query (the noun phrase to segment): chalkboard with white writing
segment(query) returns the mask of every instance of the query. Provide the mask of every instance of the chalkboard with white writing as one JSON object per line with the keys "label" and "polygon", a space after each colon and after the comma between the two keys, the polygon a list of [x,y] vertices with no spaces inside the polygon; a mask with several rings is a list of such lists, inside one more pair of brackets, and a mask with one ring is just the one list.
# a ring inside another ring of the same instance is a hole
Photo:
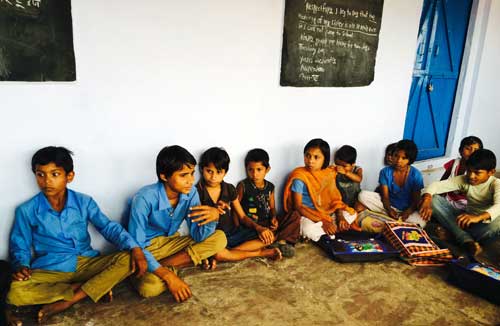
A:
{"label": "chalkboard with white writing", "polygon": [[383,0],[286,0],[283,40],[280,84],[284,86],[307,87],[349,87],[369,85],[374,79],[374,72],[377,48],[383,8]]}
{"label": "chalkboard with white writing", "polygon": [[0,81],[72,81],[76,80],[75,60],[73,46],[71,7],[71,0],[0,0]]}

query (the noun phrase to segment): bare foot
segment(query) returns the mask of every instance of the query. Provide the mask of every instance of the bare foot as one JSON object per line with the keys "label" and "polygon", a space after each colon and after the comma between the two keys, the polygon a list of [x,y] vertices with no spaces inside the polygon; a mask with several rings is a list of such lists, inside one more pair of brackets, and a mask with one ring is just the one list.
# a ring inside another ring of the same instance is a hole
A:
{"label": "bare foot", "polygon": [[262,256],[270,259],[275,261],[283,259],[282,258],[282,254],[279,248],[272,248],[268,249],[262,249],[261,252]]}
{"label": "bare foot", "polygon": [[202,269],[205,270],[215,270],[217,265],[217,261],[215,257],[216,256],[213,256],[203,260],[202,263]]}
{"label": "bare foot", "polygon": [[71,307],[74,303],[70,301],[64,301],[62,300],[57,302],[49,304],[43,306],[38,313],[38,323],[43,323],[45,322],[53,315],[63,311]]}
{"label": "bare foot", "polygon": [[7,323],[8,326],[20,326],[23,324],[21,319],[15,315],[11,309],[7,308],[5,312],[6,319]]}
{"label": "bare foot", "polygon": [[113,300],[113,293],[111,289],[103,298],[103,301],[106,303],[111,303]]}
{"label": "bare foot", "polygon": [[481,253],[482,251],[482,247],[477,242],[473,241],[469,241],[464,243],[464,246],[467,252],[471,257],[475,257]]}

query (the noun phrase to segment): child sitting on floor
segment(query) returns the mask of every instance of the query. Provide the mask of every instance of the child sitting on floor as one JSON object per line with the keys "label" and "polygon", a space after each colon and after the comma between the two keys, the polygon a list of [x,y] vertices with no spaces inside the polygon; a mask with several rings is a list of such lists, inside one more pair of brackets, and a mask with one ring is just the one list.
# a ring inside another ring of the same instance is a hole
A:
{"label": "child sitting on floor", "polygon": [[[463,175],[466,170],[466,162],[471,155],[477,150],[483,148],[483,144],[480,138],[473,136],[469,136],[462,139],[459,148],[460,158],[453,159],[448,162],[444,164],[445,171],[440,180],[445,180],[456,176]],[[444,194],[446,198],[450,203],[453,206],[458,209],[465,209],[467,202],[466,195],[458,191],[455,191]]]}
{"label": "child sitting on floor", "polygon": [[[472,154],[466,162],[466,175],[457,176],[446,180],[435,182],[424,189],[420,211],[423,218],[428,219],[432,216],[442,225],[453,234],[457,242],[464,247],[471,256],[476,256],[483,250],[478,242],[485,242],[500,237],[500,180],[495,177],[496,158],[494,153],[485,149],[479,149]],[[459,209],[455,207],[444,197],[434,195],[458,190],[467,195],[467,205],[465,209]]]}
{"label": "child sitting on floor", "polygon": [[321,139],[313,139],[307,143],[304,149],[304,167],[298,167],[291,172],[285,185],[284,198],[284,207],[287,212],[297,210],[301,216],[301,221],[300,226],[302,235],[314,241],[318,241],[323,234],[334,235],[335,233],[348,230],[356,217],[355,211],[344,203],[340,193],[336,185],[336,177],[337,173],[334,167],[329,167],[330,155],[330,148],[327,142]]}
{"label": "child sitting on floor", "polygon": [[226,234],[227,242],[227,248],[217,252],[210,262],[209,268],[215,268],[216,261],[237,261],[252,257],[267,257],[278,261],[282,256],[281,251],[277,248],[265,248],[273,243],[276,239],[270,227],[259,225],[255,220],[246,216],[237,197],[236,190],[234,186],[223,181],[229,167],[230,159],[226,151],[220,148],[214,147],[207,150],[202,154],[199,165],[202,176],[196,186],[202,204],[218,208],[220,214],[217,229],[221,230]]}
{"label": "child sitting on floor", "polygon": [[297,241],[300,234],[300,219],[298,214],[287,214],[277,218],[275,206],[274,185],[265,178],[270,169],[268,153],[262,149],[257,148],[249,151],[245,158],[245,165],[247,178],[238,183],[237,188],[238,198],[245,213],[261,226],[267,227],[273,231],[277,240],[274,245],[278,247],[284,257],[292,257],[296,251],[293,246]]}
{"label": "child sitting on floor", "polygon": [[355,165],[357,154],[356,149],[353,147],[348,145],[344,145],[337,150],[334,155],[334,161],[337,173],[336,182],[338,188],[341,193],[343,202],[349,206],[354,208],[359,192],[361,191],[360,186],[363,171],[361,167]]}
{"label": "child sitting on floor", "polygon": [[427,223],[420,215],[417,210],[420,197],[420,192],[423,187],[423,178],[419,170],[410,165],[416,160],[418,150],[416,144],[410,140],[401,140],[396,145],[393,157],[393,164],[382,169],[379,175],[380,193],[363,190],[358,197],[357,210],[367,209],[379,213],[387,214],[390,218],[418,224],[423,228]]}

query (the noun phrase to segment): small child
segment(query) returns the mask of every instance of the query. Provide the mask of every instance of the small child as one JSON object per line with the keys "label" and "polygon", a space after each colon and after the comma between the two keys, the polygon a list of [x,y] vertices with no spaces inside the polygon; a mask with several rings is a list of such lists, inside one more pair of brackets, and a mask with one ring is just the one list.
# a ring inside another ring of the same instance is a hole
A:
{"label": "small child", "polygon": [[401,220],[417,224],[423,228],[427,223],[420,215],[417,210],[420,197],[420,192],[423,187],[423,178],[419,170],[410,165],[416,160],[418,150],[416,144],[410,140],[401,140],[396,145],[393,157],[392,165],[386,167],[381,170],[379,175],[380,193],[363,190],[359,193],[357,208],[361,207],[379,213],[387,214],[392,219]]}
{"label": "small child", "polygon": [[360,185],[363,175],[362,176],[363,171],[361,167],[355,165],[357,154],[356,149],[353,147],[348,145],[344,145],[337,150],[334,155],[334,161],[337,173],[336,182],[338,188],[341,193],[343,202],[347,204],[350,207],[354,207],[357,200],[358,195],[361,190]]}
{"label": "small child", "polygon": [[325,234],[332,235],[336,233],[348,230],[356,217],[355,211],[349,207],[342,201],[342,197],[336,185],[336,178],[337,172],[335,168],[329,167],[330,155],[330,147],[328,143],[321,139],[313,139],[307,143],[304,149],[304,167],[298,167],[291,172],[285,185],[284,198],[284,207],[287,212],[295,210],[301,215],[301,219],[300,226],[302,235],[316,242]]}
{"label": "small child", "polygon": [[214,269],[217,261],[237,261],[252,257],[267,257],[278,261],[282,256],[281,251],[277,248],[265,248],[273,243],[276,239],[271,229],[271,226],[267,227],[261,225],[251,218],[246,216],[237,197],[237,193],[234,186],[223,181],[224,178],[229,168],[230,158],[226,151],[220,148],[212,147],[204,152],[201,157],[199,166],[202,176],[196,186],[202,204],[218,208],[220,214],[217,229],[221,230],[226,234],[227,240],[227,248],[217,252],[210,262],[210,266],[206,267]]}
{"label": "small child", "polygon": [[[480,138],[473,136],[469,136],[462,139],[459,148],[460,158],[453,159],[448,162],[444,164],[445,171],[440,180],[445,180],[456,176],[463,175],[466,170],[466,162],[471,155],[477,150],[483,148],[483,144]],[[453,206],[458,209],[465,209],[467,202],[466,195],[457,191],[444,194],[446,198],[450,203]]]}
{"label": "small child", "polygon": [[247,178],[239,182],[236,189],[238,194],[238,198],[245,213],[256,222],[263,227],[267,227],[274,232],[277,240],[274,244],[281,250],[283,257],[292,257],[295,252],[293,245],[296,243],[300,235],[300,220],[297,214],[287,214],[281,217],[277,217],[276,213],[275,204],[274,185],[265,178],[270,169],[268,153],[262,149],[257,148],[249,151],[245,158],[245,165]]}
{"label": "small child", "polygon": [[[500,237],[500,180],[495,177],[496,158],[494,153],[486,149],[479,149],[472,154],[465,163],[466,167],[466,175],[461,175],[441,181],[434,182],[422,191],[423,195],[420,211],[422,217],[427,220],[432,216],[448,230],[452,233],[459,244],[463,245],[471,256],[476,256],[483,250],[478,242],[485,242]],[[452,205],[445,197],[435,195],[457,190],[466,193],[467,205],[465,209],[459,209]]]}

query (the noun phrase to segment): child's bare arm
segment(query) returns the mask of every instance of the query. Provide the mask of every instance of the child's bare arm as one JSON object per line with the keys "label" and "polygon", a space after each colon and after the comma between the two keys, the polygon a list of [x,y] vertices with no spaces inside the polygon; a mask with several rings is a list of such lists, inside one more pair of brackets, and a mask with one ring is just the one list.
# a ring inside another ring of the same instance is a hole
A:
{"label": "child's bare arm", "polygon": [[243,183],[241,182],[239,183],[238,184],[236,188],[237,196],[238,201],[240,201],[240,203],[243,197],[244,189]]}
{"label": "child's bare arm", "polygon": [[232,207],[239,218],[241,223],[247,227],[255,230],[259,233],[259,237],[261,241],[263,241],[266,245],[271,244],[274,240],[274,235],[270,229],[262,226],[257,223],[250,218],[246,216],[240,203],[238,199],[235,199],[232,203]]}
{"label": "child's bare arm", "polygon": [[274,191],[272,191],[269,196],[269,204],[271,216],[271,225],[270,227],[272,231],[275,231],[278,227],[278,221],[276,213]]}
{"label": "child's bare arm", "polygon": [[357,183],[361,183],[363,175],[362,167],[361,169],[359,166],[356,172],[351,171],[347,172],[342,166],[337,166],[337,172],[338,174],[342,174],[344,175],[352,181]]}
{"label": "child's bare arm", "polygon": [[381,185],[380,187],[381,193],[381,197],[383,205],[388,215],[392,218],[397,219],[397,213],[391,206],[390,200],[389,197],[389,191],[388,186],[384,185]]}
{"label": "child's bare arm", "polygon": [[416,212],[418,205],[420,201],[420,191],[416,191],[411,193],[411,202],[409,207],[401,213],[401,216],[404,222],[415,210]]}

